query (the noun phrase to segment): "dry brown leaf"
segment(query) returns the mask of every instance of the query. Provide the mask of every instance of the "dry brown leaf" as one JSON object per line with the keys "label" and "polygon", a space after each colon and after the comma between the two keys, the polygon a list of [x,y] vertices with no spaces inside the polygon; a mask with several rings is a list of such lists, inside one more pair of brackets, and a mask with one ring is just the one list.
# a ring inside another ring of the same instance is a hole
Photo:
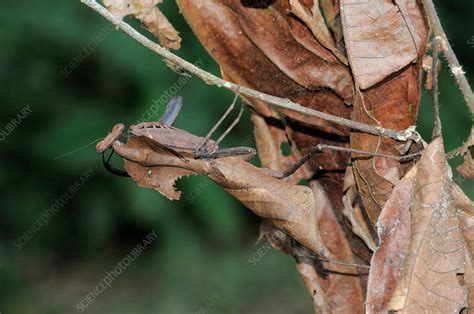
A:
{"label": "dry brown leaf", "polygon": [[[327,277],[320,278],[319,282],[326,297],[326,301],[330,309],[327,313],[364,313],[364,296],[362,278],[367,275],[362,271],[360,273],[356,267],[330,263],[324,263],[324,267],[327,271]],[[318,210],[321,211],[317,221],[322,239],[328,250],[326,256],[329,260],[353,263],[356,261],[348,240],[340,226],[330,199],[318,181],[311,181],[310,186],[318,203]]]}
{"label": "dry brown leaf", "polygon": [[[261,52],[286,75],[300,85],[308,89],[331,88],[344,99],[350,99],[352,96],[352,80],[348,72],[348,68],[323,47],[324,51],[321,55],[315,54],[308,50],[303,48],[301,44],[294,38],[288,23],[287,18],[277,6],[270,6],[264,10],[246,7],[235,1],[221,1],[234,12],[244,33]],[[326,56],[328,54],[331,56],[323,59],[321,56]],[[270,29],[279,31],[266,31]],[[328,58],[332,62],[327,62]]]}
{"label": "dry brown leaf", "polygon": [[467,197],[459,186],[453,183],[453,194],[457,210],[458,208],[458,215],[460,223],[461,232],[465,241],[468,253],[468,258],[466,258],[466,268],[464,276],[464,284],[468,292],[466,309],[468,314],[474,310],[474,270],[473,266],[474,254],[474,203]]}
{"label": "dry brown leaf", "polygon": [[[357,94],[352,116],[353,120],[376,126],[401,130],[406,129],[414,125],[416,121],[421,91],[420,83],[421,69],[421,61],[415,64],[411,64],[402,69],[395,75],[388,77],[378,84],[364,91]],[[360,155],[352,155],[357,158],[354,164],[354,171],[358,189],[371,222],[375,224],[382,208],[389,196],[394,186],[412,165],[410,162],[402,164],[396,161],[383,158],[370,158]],[[358,132],[351,132],[351,147],[355,149],[392,155],[401,155],[396,141]],[[420,43],[418,53],[419,61],[425,52],[428,33],[428,27],[422,13],[421,4],[411,3],[405,7],[408,12],[407,23],[413,26]],[[372,3],[364,2],[353,6],[359,9]],[[395,6],[392,2],[383,1],[384,5],[391,8]],[[364,16],[358,19],[368,18]]]}
{"label": "dry brown leaf", "polygon": [[[453,195],[456,203],[456,207],[460,213],[466,215],[463,217],[474,217],[474,205],[473,201],[469,199],[469,198],[457,184],[453,184]],[[471,229],[473,226],[472,234],[471,232],[472,236],[467,237],[468,239],[472,239],[472,241],[467,241],[469,245],[469,248],[474,255],[474,220],[468,219],[461,219],[468,225],[464,225]]]}
{"label": "dry brown leaf", "polygon": [[214,166],[223,174],[208,176],[255,213],[259,216],[270,219],[273,225],[284,231],[300,243],[317,254],[325,255],[327,251],[319,233],[317,223],[320,212],[320,208],[316,204],[314,196],[310,189],[304,186],[293,185],[285,181],[270,177],[262,170],[246,162],[241,161],[233,157],[216,159]]}
{"label": "dry brown leaf", "polygon": [[[357,94],[352,116],[353,120],[381,127],[402,130],[409,128],[416,124],[418,110],[421,92],[420,80],[422,62],[409,65],[380,83],[364,91]],[[378,216],[384,204],[398,180],[405,175],[406,171],[411,168],[413,163],[409,162],[402,164],[396,161],[383,158],[370,158],[360,155],[353,155],[357,157],[354,168],[358,189],[370,220],[375,224]],[[357,132],[351,132],[351,147],[355,149],[392,155],[400,155],[399,143],[394,140]],[[422,39],[419,54],[419,61],[426,50],[426,44],[428,33],[428,26],[423,16],[421,4],[415,4],[408,6],[410,22],[414,27],[418,37]]]}
{"label": "dry brown leaf", "polygon": [[418,54],[417,43],[420,39],[415,40],[416,32],[409,18],[406,0],[398,0],[396,5],[392,0],[370,0],[366,1],[354,0],[341,0],[341,13],[345,44],[357,86],[363,89],[370,87],[386,78],[393,73],[403,68],[417,58]]}
{"label": "dry brown leaf", "polygon": [[[343,117],[350,118],[351,108],[344,103],[350,103],[352,98],[352,81],[349,69],[335,58],[333,54],[316,40],[309,29],[294,15],[288,14],[290,8],[288,0],[278,0],[270,3],[254,1],[217,1],[207,0],[197,1],[181,0],[179,3],[181,11],[203,45],[219,64],[224,77],[233,82],[273,95],[288,98],[307,107]],[[264,102],[248,99],[252,105],[265,120],[262,124],[267,124],[270,136],[276,136],[273,141],[258,141],[258,150],[268,156],[278,150],[282,138],[288,137],[292,144],[292,151],[303,151],[320,143],[332,145],[347,145],[349,129],[318,119],[310,119],[306,116],[289,111],[281,112],[286,116],[290,132],[279,124],[278,117]],[[320,175],[329,181],[342,183],[343,175],[348,159],[348,153],[327,151],[316,155],[307,165],[310,172],[306,171],[295,174],[293,179],[310,178],[313,172],[321,170]],[[272,164],[262,163],[266,167],[282,170],[291,161],[296,161],[297,157],[283,158],[277,157],[264,158]],[[340,194],[342,188],[336,184],[331,190],[331,196]],[[337,4],[327,9],[337,15]],[[335,94],[345,95],[343,99]]]}
{"label": "dry brown leaf", "polygon": [[181,40],[180,35],[156,5],[162,3],[162,0],[104,0],[104,4],[111,13],[122,19],[126,16],[132,15],[139,19],[147,29],[149,31],[158,38],[161,44],[165,47],[178,50],[180,48]]}
{"label": "dry brown leaf", "polygon": [[344,195],[342,200],[344,205],[343,209],[343,213],[350,222],[351,223],[352,231],[363,240],[366,245],[373,251],[376,251],[377,245],[373,238],[368,225],[364,216],[363,211],[359,203],[354,203],[358,194],[352,167],[347,167],[346,172],[344,183]]}
{"label": "dry brown leaf", "polygon": [[389,309],[406,313],[432,312],[449,313],[459,313],[466,303],[466,290],[458,281],[457,274],[464,274],[465,256],[465,244],[460,231],[456,208],[454,203],[442,139],[438,137],[426,148],[417,167],[418,168],[413,190],[413,195],[411,207],[411,235],[408,254],[403,265],[402,276],[390,302]]}
{"label": "dry brown leaf", "polygon": [[125,160],[127,170],[136,182],[145,187],[153,188],[171,199],[179,199],[179,194],[174,187],[175,181],[184,175],[199,174],[207,176],[235,197],[258,216],[269,219],[275,226],[315,253],[324,256],[327,251],[320,237],[317,223],[320,212],[312,192],[308,187],[295,185],[267,175],[265,171],[252,165],[243,157],[226,157],[214,159],[195,159],[191,156],[176,156],[165,150],[150,146],[146,141],[132,137],[127,144],[114,143],[114,150]]}
{"label": "dry brown leaf", "polygon": [[254,133],[256,144],[257,149],[259,152],[259,158],[262,164],[266,167],[270,169],[278,169],[282,164],[281,160],[283,157],[281,150],[281,139],[283,135],[280,129],[267,124],[264,118],[256,114],[252,114],[251,117],[254,127]]}
{"label": "dry brown leaf", "polygon": [[142,22],[151,33],[155,35],[163,46],[172,49],[179,50],[181,43],[181,38],[178,31],[176,30],[166,17],[159,9],[155,7],[154,9],[149,12],[145,14],[138,15]]}
{"label": "dry brown leaf", "polygon": [[[195,172],[184,169],[173,167],[147,167],[139,163],[124,159],[124,166],[127,172],[139,186],[154,189],[170,200],[178,200],[181,195],[181,191],[177,191],[175,185],[176,181],[182,177],[195,174]],[[134,137],[130,137],[127,143],[127,148],[144,149],[151,149],[148,143],[141,138]],[[169,152],[161,149],[159,152],[164,155],[174,158],[175,156]],[[158,147],[154,147],[154,151],[158,151]]]}
{"label": "dry brown leaf", "polygon": [[[348,68],[342,64],[323,46],[316,40],[306,26],[294,17],[286,15],[290,8],[288,1],[277,1],[263,9],[250,5],[244,5],[239,1],[222,1],[202,0],[200,4],[190,1],[179,1],[183,13],[200,40],[221,66],[222,70],[236,81],[244,81],[259,90],[284,97],[300,93],[310,93],[312,89],[330,88],[345,99],[352,99],[352,80]],[[224,24],[226,29],[221,29]]]}
{"label": "dry brown leaf", "polygon": [[467,302],[466,307],[462,313],[471,313],[474,309],[474,274],[473,255],[470,255],[470,258],[466,259],[465,271],[464,278],[464,286],[466,287],[467,291]]}
{"label": "dry brown leaf", "polygon": [[469,149],[465,154],[464,157],[464,161],[457,169],[458,172],[467,178],[471,180],[474,180],[474,161],[473,161],[471,153]]}
{"label": "dry brown leaf", "polygon": [[143,14],[140,12],[148,12],[152,10],[156,5],[162,3],[162,0],[103,0],[104,4],[110,12],[121,19],[129,15],[136,15]]}
{"label": "dry brown leaf", "polygon": [[343,40],[343,34],[341,21],[339,12],[339,0],[320,0],[320,6],[325,18],[326,22],[328,26],[331,30],[336,41],[336,45],[341,51],[345,51]]}
{"label": "dry brown leaf", "polygon": [[273,248],[284,252],[295,257],[297,264],[297,270],[303,278],[306,287],[312,297],[315,313],[329,313],[330,309],[328,304],[326,295],[322,289],[317,271],[315,265],[314,260],[311,258],[299,256],[299,252],[291,244],[291,240],[288,236],[272,225],[265,221],[260,224],[260,234],[259,239],[265,239]]}
{"label": "dry brown leaf", "polygon": [[297,265],[297,269],[300,274],[303,278],[305,285],[311,296],[313,300],[314,312],[315,314],[320,313],[331,313],[333,312],[331,308],[327,303],[327,298],[322,290],[319,277],[313,265],[307,264],[309,263],[299,262]]}
{"label": "dry brown leaf", "polygon": [[340,61],[346,65],[348,65],[347,59],[343,53],[336,47],[336,44],[327,26],[322,13],[320,9],[319,0],[314,0],[310,13],[306,8],[299,0],[289,0],[292,12],[306,24],[309,28],[315,37],[321,44],[332,52]]}
{"label": "dry brown leaf", "polygon": [[389,303],[396,288],[402,271],[402,266],[409,247],[409,240],[411,233],[411,223],[410,208],[413,185],[417,169],[415,165],[406,175],[394,188],[380,215],[376,226],[378,231],[380,245],[372,257],[367,289],[366,310],[367,313],[387,313]]}

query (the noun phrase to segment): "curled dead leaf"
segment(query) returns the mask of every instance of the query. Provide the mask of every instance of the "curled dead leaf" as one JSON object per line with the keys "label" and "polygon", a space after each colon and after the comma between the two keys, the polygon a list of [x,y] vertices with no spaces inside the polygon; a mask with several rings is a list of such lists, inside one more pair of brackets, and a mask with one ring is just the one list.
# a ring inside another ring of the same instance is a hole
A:
{"label": "curled dead leaf", "polygon": [[473,161],[471,152],[469,150],[465,153],[464,157],[464,161],[457,169],[461,175],[462,175],[471,180],[474,180],[474,161]]}
{"label": "curled dead leaf", "polygon": [[303,262],[297,262],[297,269],[302,277],[306,287],[310,294],[313,300],[314,310],[314,314],[321,313],[332,313],[333,311],[329,304],[327,302],[327,297],[324,292],[321,286],[319,277],[315,267],[311,264]]}
{"label": "curled dead leaf", "polygon": [[453,183],[453,194],[457,209],[460,223],[461,232],[465,242],[467,249],[466,267],[463,280],[465,288],[468,290],[466,311],[469,313],[474,310],[474,258],[474,203],[467,197],[459,186]]}
{"label": "curled dead leaf", "polygon": [[149,31],[158,38],[161,44],[165,47],[178,50],[180,48],[181,40],[179,34],[166,17],[159,9],[156,5],[162,3],[162,0],[104,0],[104,4],[111,13],[122,19],[126,16],[132,15],[140,20],[146,28]]}
{"label": "curled dead leaf", "polygon": [[399,0],[394,2],[390,0],[375,1],[341,0],[341,11],[344,39],[350,62],[357,85],[362,89],[369,88],[417,59],[420,39],[412,23],[408,12],[407,3],[413,1]]}
{"label": "curled dead leaf", "polygon": [[306,24],[311,31],[315,37],[321,44],[332,52],[340,61],[346,65],[349,65],[346,57],[336,46],[335,40],[333,39],[332,35],[329,30],[322,13],[320,9],[320,5],[318,0],[314,1],[311,7],[311,11],[308,11],[304,5],[298,0],[289,0],[292,12]]}
{"label": "curled dead leaf", "polygon": [[[128,159],[124,159],[124,166],[127,172],[139,186],[154,189],[170,200],[178,200],[181,195],[181,191],[177,191],[175,185],[176,181],[184,176],[187,176],[196,174],[195,172],[185,169],[174,167],[151,167],[132,161]],[[143,153],[145,149],[152,150],[149,144],[141,138],[134,137],[130,137],[127,143],[126,147],[131,150],[136,149],[138,153],[141,148]],[[176,158],[170,152],[154,147],[154,151],[160,150],[159,153],[170,158]]]}
{"label": "curled dead leaf", "polygon": [[320,0],[320,6],[325,18],[327,24],[331,31],[333,35],[337,46],[341,51],[345,51],[343,40],[343,34],[341,21],[340,16],[339,4],[339,0]]}
{"label": "curled dead leaf", "polygon": [[433,140],[423,153],[420,161],[417,166],[417,173],[415,178],[411,208],[411,235],[408,253],[405,259],[401,277],[389,305],[390,310],[405,313],[426,312],[459,313],[466,303],[466,289],[458,282],[457,274],[465,272],[465,264],[466,252],[465,243],[461,234],[456,208],[454,203],[442,139],[438,137]]}
{"label": "curled dead leaf", "polygon": [[368,225],[365,218],[362,206],[359,202],[355,202],[358,195],[354,176],[353,172],[352,167],[347,167],[346,172],[344,183],[344,195],[342,200],[344,205],[343,209],[343,213],[346,218],[350,221],[353,232],[363,240],[370,250],[375,251],[377,247],[377,245],[373,238]]}
{"label": "curled dead leaf", "polygon": [[268,176],[265,171],[255,167],[247,162],[241,162],[233,157],[216,159],[214,165],[223,175],[212,175],[208,176],[256,214],[270,220],[274,226],[278,227],[307,248],[319,255],[325,256],[327,250],[321,238],[317,223],[320,210],[310,189],[304,186],[293,185],[285,181]]}
{"label": "curled dead leaf", "polygon": [[[353,119],[369,124],[399,129],[406,129],[415,124],[417,115],[421,89],[420,84],[420,65],[416,64],[408,67],[398,74],[378,85],[358,95],[353,114]],[[394,186],[413,164],[413,162],[401,163],[397,161],[380,157],[368,158],[362,155],[352,154],[355,159],[354,170],[358,189],[370,220],[375,224],[378,216],[384,204],[388,198]],[[358,132],[351,132],[351,148],[367,151],[387,154],[397,156],[401,155],[397,141]],[[407,146],[412,153],[420,149],[415,145]]]}
{"label": "curled dead leaf", "polygon": [[180,194],[174,187],[175,181],[184,175],[198,174],[207,176],[236,198],[257,215],[268,219],[275,226],[312,251],[319,255],[325,256],[327,251],[319,232],[317,223],[320,212],[312,192],[308,187],[295,185],[268,175],[266,171],[250,164],[245,157],[225,157],[213,159],[195,159],[191,154],[178,156],[169,151],[158,146],[150,146],[149,142],[140,137],[131,137],[125,145],[117,141],[113,145],[114,150],[124,159],[127,171],[139,185],[154,189],[170,199],[179,199]]}
{"label": "curled dead leaf", "polygon": [[[324,278],[318,280],[327,299],[326,302],[330,309],[326,313],[364,313],[364,296],[362,279],[365,275],[362,269],[358,269],[355,267],[327,262],[323,264],[328,275]],[[321,234],[322,239],[328,250],[326,258],[333,261],[339,261],[349,263],[355,263],[355,257],[348,240],[338,221],[334,208],[327,194],[319,182],[315,181],[311,181],[310,186],[319,205],[319,212],[317,223]]]}
{"label": "curled dead leaf", "polygon": [[[384,41],[378,47],[387,59],[383,62],[388,68],[401,66],[395,75],[391,75],[390,70],[375,66],[377,71],[388,71],[379,77],[389,75],[377,84],[363,91],[357,93],[352,116],[353,120],[380,127],[401,130],[407,129],[416,124],[421,92],[420,80],[421,76],[421,57],[425,54],[429,29],[424,17],[422,6],[419,2],[409,1],[405,4],[406,12],[398,12],[399,6],[393,1],[381,1],[363,2],[350,0],[341,2],[343,14],[349,19],[349,32],[354,32],[354,37],[362,40],[354,45],[372,55],[365,54],[368,59],[364,60],[364,51],[361,51],[361,67],[365,70],[363,62],[382,62],[383,58],[376,58],[376,52],[363,45],[377,45],[379,41]],[[382,158],[369,158],[359,155],[353,155],[355,159],[354,170],[358,189],[371,222],[375,225],[378,216],[393,188],[412,166],[412,162],[402,163]],[[397,146],[401,143],[396,141],[353,131],[351,135],[351,148],[367,151],[395,155],[401,155],[400,151]],[[413,51],[400,59],[396,56],[389,56],[402,46]],[[417,63],[411,63],[410,58],[406,58],[409,54],[418,56]],[[417,150],[416,145],[406,146],[403,151],[408,149]],[[412,25],[416,36],[410,36],[412,27],[407,25]],[[375,23],[362,24],[373,18]],[[350,28],[361,23],[361,28]],[[387,23],[393,23],[394,27],[387,27]],[[384,34],[388,36],[387,40],[383,39]],[[349,50],[349,58],[352,63],[351,54]],[[344,39],[350,42],[352,37]],[[383,14],[387,15],[386,19],[382,18]],[[353,19],[351,14],[357,14]],[[378,11],[383,8],[387,11]],[[393,33],[399,31],[400,35]],[[385,49],[384,45],[390,46]]]}
{"label": "curled dead leaf", "polygon": [[[339,61],[332,52],[318,42],[307,26],[297,17],[289,13],[290,5],[287,0],[281,0],[265,3],[254,1],[220,1],[205,0],[197,1],[179,0],[180,9],[202,44],[219,64],[224,77],[233,82],[273,95],[288,98],[304,106],[343,117],[350,118],[351,108],[345,103],[351,103],[353,98],[353,84],[349,68]],[[257,120],[262,133],[266,133],[266,140],[257,140],[259,152],[264,157],[263,166],[279,170],[286,168],[288,162],[294,162],[297,158],[296,153],[321,143],[332,145],[346,145],[349,129],[318,119],[313,119],[301,114],[296,114],[289,110],[281,112],[288,124],[286,128],[279,123],[280,117],[264,102],[253,99],[247,99],[262,118]],[[293,176],[296,181],[304,178],[309,179],[316,170],[324,169],[323,176],[329,176],[330,180],[342,182],[342,172],[346,166],[348,154],[344,152],[325,152],[316,156],[308,163],[306,168]],[[338,5],[331,0],[325,0],[321,2],[325,15],[331,16],[331,20],[337,26]],[[282,139],[291,142],[292,156],[284,156],[279,152]]]}
{"label": "curled dead leaf", "polygon": [[385,204],[379,217],[376,225],[378,232],[380,245],[372,257],[367,290],[366,309],[366,313],[387,313],[389,303],[396,288],[401,275],[403,262],[408,252],[409,244],[408,240],[411,235],[411,222],[410,209],[412,198],[412,191],[417,169],[415,165],[394,188],[389,198]]}

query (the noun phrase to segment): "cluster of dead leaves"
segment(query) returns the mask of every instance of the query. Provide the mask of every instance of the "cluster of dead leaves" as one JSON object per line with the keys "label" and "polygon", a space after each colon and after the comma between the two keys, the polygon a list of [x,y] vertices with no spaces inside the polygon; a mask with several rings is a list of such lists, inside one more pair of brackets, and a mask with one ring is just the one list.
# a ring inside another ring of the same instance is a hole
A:
{"label": "cluster of dead leaves", "polygon": [[[175,180],[185,175],[198,174],[209,177],[272,226],[266,233],[282,232],[289,238],[274,245],[297,258],[298,268],[313,299],[316,311],[325,313],[460,312],[473,306],[474,298],[472,261],[474,234],[474,206],[453,181],[441,138],[435,138],[424,150],[420,159],[406,162],[339,151],[326,151],[318,155],[288,180],[274,178],[269,170],[252,166],[244,158],[227,157],[208,160],[173,155],[142,138],[130,138],[126,144],[116,143],[113,148],[124,158],[127,171],[139,185],[155,189],[170,199],[177,199],[181,195],[174,188]],[[422,6],[416,0],[241,0],[178,0],[180,9],[200,41],[219,64],[224,78],[269,94],[289,99],[304,106],[379,127],[402,130],[412,127],[416,122],[421,91],[422,59],[426,55],[429,30]],[[310,148],[320,143],[397,156],[421,150],[421,143],[403,142],[359,132],[315,118],[289,111],[276,112],[262,100],[248,99],[253,108],[252,117],[260,160],[265,168],[283,170],[301,157]],[[179,35],[156,7],[158,0],[104,0],[110,10],[119,16],[134,15],[168,47],[179,47]],[[473,169],[471,153],[466,148],[464,164],[458,169],[464,176],[472,178]],[[293,240],[312,252],[324,257],[322,262],[311,258],[292,244]],[[285,156],[280,147],[286,143],[291,144],[291,155]],[[296,185],[302,179],[310,180],[309,187]],[[349,264],[370,265],[370,271]],[[346,264],[329,263],[324,260],[340,261]]]}

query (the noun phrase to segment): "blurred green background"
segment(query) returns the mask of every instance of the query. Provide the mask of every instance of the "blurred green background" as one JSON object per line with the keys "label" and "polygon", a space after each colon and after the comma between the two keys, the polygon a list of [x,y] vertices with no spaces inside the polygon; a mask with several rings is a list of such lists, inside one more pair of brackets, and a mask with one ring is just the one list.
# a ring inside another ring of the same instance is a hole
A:
{"label": "blurred green background", "polygon": [[[112,31],[102,18],[77,1],[44,0],[40,1],[1,0],[0,5],[0,126],[1,130],[28,105],[32,112],[0,144],[0,187],[2,192],[0,218],[0,313],[79,313],[76,305],[153,229],[158,237],[85,311],[93,313],[310,313],[312,306],[291,257],[268,249],[264,244],[256,244],[259,220],[227,194],[205,179],[198,177],[185,178],[177,184],[183,192],[182,201],[170,202],[156,192],[138,187],[129,179],[113,176],[104,169],[93,145],[63,157],[59,157],[104,136],[116,122],[133,123],[180,78],[156,56],[121,32]],[[232,100],[233,94],[191,78],[178,93],[184,97],[185,106],[175,125],[196,134],[204,135]],[[473,83],[474,22],[474,3],[461,0],[438,1],[441,17],[456,52]],[[445,67],[440,78],[441,110],[447,150],[458,147],[469,133],[470,119],[461,95]],[[162,9],[182,35],[183,41],[179,55],[192,62],[201,60],[204,68],[216,74],[220,73],[217,65],[206,53],[180,15],[174,2],[167,0]],[[94,176],[19,250],[13,243],[90,167]],[[425,138],[429,138],[432,128],[431,96],[425,92],[418,127]],[[252,132],[247,114],[222,146],[238,145]],[[65,69],[93,38],[105,34],[92,53],[65,75]],[[463,181],[463,189],[474,198],[473,185]],[[452,161],[453,165],[459,164],[459,158]],[[148,120],[157,120],[158,114]]]}

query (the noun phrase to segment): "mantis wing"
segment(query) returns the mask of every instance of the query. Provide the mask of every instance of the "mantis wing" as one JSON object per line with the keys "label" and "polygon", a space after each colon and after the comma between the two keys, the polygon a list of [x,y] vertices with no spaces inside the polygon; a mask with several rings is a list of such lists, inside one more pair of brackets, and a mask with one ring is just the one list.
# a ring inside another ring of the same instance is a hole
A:
{"label": "mantis wing", "polygon": [[166,109],[164,113],[161,117],[159,121],[161,124],[172,126],[174,123],[181,109],[183,103],[182,98],[181,96],[175,96],[171,98],[166,107]]}
{"label": "mantis wing", "polygon": [[183,158],[183,156],[176,150],[172,148],[162,144],[148,137],[144,136],[137,136],[132,138],[142,141],[143,141],[155,151],[165,151],[179,158]]}

